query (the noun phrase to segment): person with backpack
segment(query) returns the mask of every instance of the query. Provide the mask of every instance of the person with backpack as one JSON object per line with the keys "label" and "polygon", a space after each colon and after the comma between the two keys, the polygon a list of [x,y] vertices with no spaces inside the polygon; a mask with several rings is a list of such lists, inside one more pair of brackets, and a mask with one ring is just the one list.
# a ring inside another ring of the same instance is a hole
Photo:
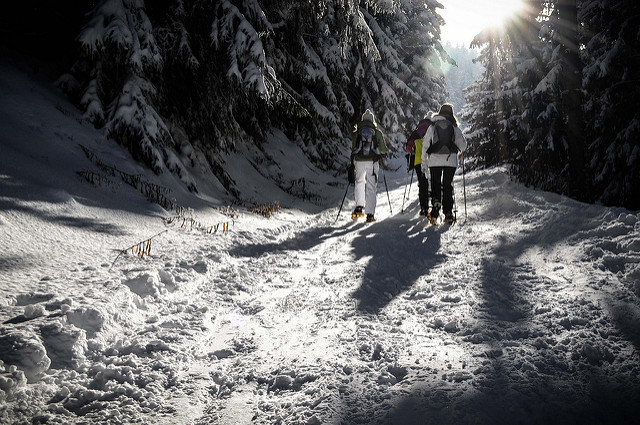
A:
{"label": "person with backpack", "polygon": [[422,169],[422,151],[423,139],[429,127],[431,126],[434,113],[430,111],[425,116],[418,124],[416,128],[410,135],[405,146],[405,151],[409,152],[410,157],[409,170],[414,169],[416,173],[418,180],[419,193],[420,215],[423,216],[427,215],[429,202],[429,189],[428,174],[424,173]]}
{"label": "person with backpack", "polygon": [[451,225],[454,221],[453,212],[453,178],[458,164],[457,153],[466,150],[467,143],[458,125],[458,121],[454,114],[453,107],[450,103],[446,103],[441,106],[437,115],[433,116],[432,124],[428,129],[423,139],[422,154],[422,168],[425,173],[429,172],[431,179],[431,192],[432,208],[428,215],[429,221],[435,224],[442,208],[445,216],[444,222]]}
{"label": "person with backpack", "polygon": [[387,153],[387,149],[383,134],[378,128],[375,118],[371,110],[367,109],[362,116],[361,121],[357,124],[352,137],[352,147],[351,162],[354,166],[355,187],[354,191],[356,206],[352,213],[352,219],[366,216],[366,222],[375,222],[375,215],[379,162],[380,158]]}

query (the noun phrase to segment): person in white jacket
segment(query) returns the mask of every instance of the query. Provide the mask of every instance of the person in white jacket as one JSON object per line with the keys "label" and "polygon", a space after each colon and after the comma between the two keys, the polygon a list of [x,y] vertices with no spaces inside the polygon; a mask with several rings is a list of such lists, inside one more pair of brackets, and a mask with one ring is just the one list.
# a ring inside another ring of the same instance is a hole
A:
{"label": "person in white jacket", "polygon": [[453,178],[458,164],[457,155],[466,149],[467,143],[458,125],[458,121],[454,114],[452,104],[446,103],[440,107],[439,113],[432,118],[433,123],[429,128],[424,136],[422,150],[422,164],[423,172],[427,174],[427,166],[431,179],[431,198],[432,208],[427,217],[434,224],[439,217],[441,208],[445,216],[445,223],[453,223]]}

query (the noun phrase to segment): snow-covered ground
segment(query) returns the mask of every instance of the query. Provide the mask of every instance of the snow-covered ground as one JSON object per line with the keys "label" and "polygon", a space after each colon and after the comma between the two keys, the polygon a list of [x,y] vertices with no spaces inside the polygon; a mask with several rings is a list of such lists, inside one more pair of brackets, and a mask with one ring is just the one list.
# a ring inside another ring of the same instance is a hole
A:
{"label": "snow-covered ground", "polygon": [[[192,195],[168,172],[156,177],[131,160],[123,149],[86,124],[60,94],[3,60],[0,69],[0,423],[68,424],[640,424],[640,214],[620,209],[582,204],[554,194],[531,190],[511,181],[503,168],[467,173],[465,215],[462,176],[455,177],[459,222],[451,228],[426,226],[419,218],[415,180],[403,214],[404,170],[386,172],[391,208],[381,181],[376,224],[353,223],[348,216],[354,205],[351,189],[341,216],[335,221],[345,187],[344,176],[327,176],[306,165],[298,149],[276,132],[266,153],[248,152],[227,157],[227,170],[249,202],[281,201],[281,209],[269,217],[230,203],[212,176],[182,175],[197,184],[200,193]],[[123,181],[137,174],[147,187],[172,189],[166,196],[187,211],[165,210]],[[198,162],[198,154],[184,148],[185,155]],[[284,192],[306,195],[306,202]],[[109,175],[107,163],[119,170]]]}

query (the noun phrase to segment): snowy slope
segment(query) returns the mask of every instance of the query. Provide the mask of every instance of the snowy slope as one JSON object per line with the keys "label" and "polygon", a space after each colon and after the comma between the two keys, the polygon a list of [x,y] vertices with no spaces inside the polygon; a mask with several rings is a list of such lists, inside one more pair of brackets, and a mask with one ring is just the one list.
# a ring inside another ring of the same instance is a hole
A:
{"label": "snowy slope", "polygon": [[[154,176],[130,160],[122,149],[85,124],[60,94],[4,62],[0,76],[0,423],[167,424],[635,424],[640,422],[640,213],[583,204],[513,183],[502,168],[470,173],[465,178],[467,209],[465,218],[461,175],[455,176],[460,222],[451,228],[426,226],[418,217],[415,180],[404,213],[400,214],[406,174],[387,171],[391,207],[380,183],[376,224],[352,223],[347,214],[354,207],[351,189],[341,216],[334,222],[345,184],[301,164],[301,153],[275,131],[267,152],[230,155],[226,163],[246,199],[261,202],[280,200],[284,207],[270,218],[233,205],[213,176],[191,174],[201,191],[194,196],[169,174]],[[177,215],[151,202],[117,175],[92,185],[76,173],[81,170],[104,172],[78,145],[124,173],[172,190],[171,196],[191,220],[166,220]],[[118,252],[154,236],[148,256]],[[301,200],[284,192],[310,195],[315,203]],[[202,231],[218,225],[216,234]]]}

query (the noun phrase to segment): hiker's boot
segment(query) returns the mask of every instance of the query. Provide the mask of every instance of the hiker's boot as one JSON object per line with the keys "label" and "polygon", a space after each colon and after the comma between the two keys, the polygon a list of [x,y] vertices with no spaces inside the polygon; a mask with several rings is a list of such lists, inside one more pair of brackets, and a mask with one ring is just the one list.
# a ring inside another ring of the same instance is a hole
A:
{"label": "hiker's boot", "polygon": [[431,224],[436,224],[440,214],[440,209],[442,205],[440,201],[438,201],[433,202],[433,203],[431,211],[428,213],[427,217]]}
{"label": "hiker's boot", "polygon": [[376,220],[374,216],[374,214],[367,214],[366,222],[368,223],[373,222],[377,221]]}
{"label": "hiker's boot", "polygon": [[439,217],[439,208],[437,207],[432,207],[431,211],[427,214],[427,217],[430,222],[430,223],[435,224],[437,221]]}
{"label": "hiker's boot", "polygon": [[364,211],[362,206],[356,206],[352,213],[352,220],[356,220],[357,218],[364,217]]}

